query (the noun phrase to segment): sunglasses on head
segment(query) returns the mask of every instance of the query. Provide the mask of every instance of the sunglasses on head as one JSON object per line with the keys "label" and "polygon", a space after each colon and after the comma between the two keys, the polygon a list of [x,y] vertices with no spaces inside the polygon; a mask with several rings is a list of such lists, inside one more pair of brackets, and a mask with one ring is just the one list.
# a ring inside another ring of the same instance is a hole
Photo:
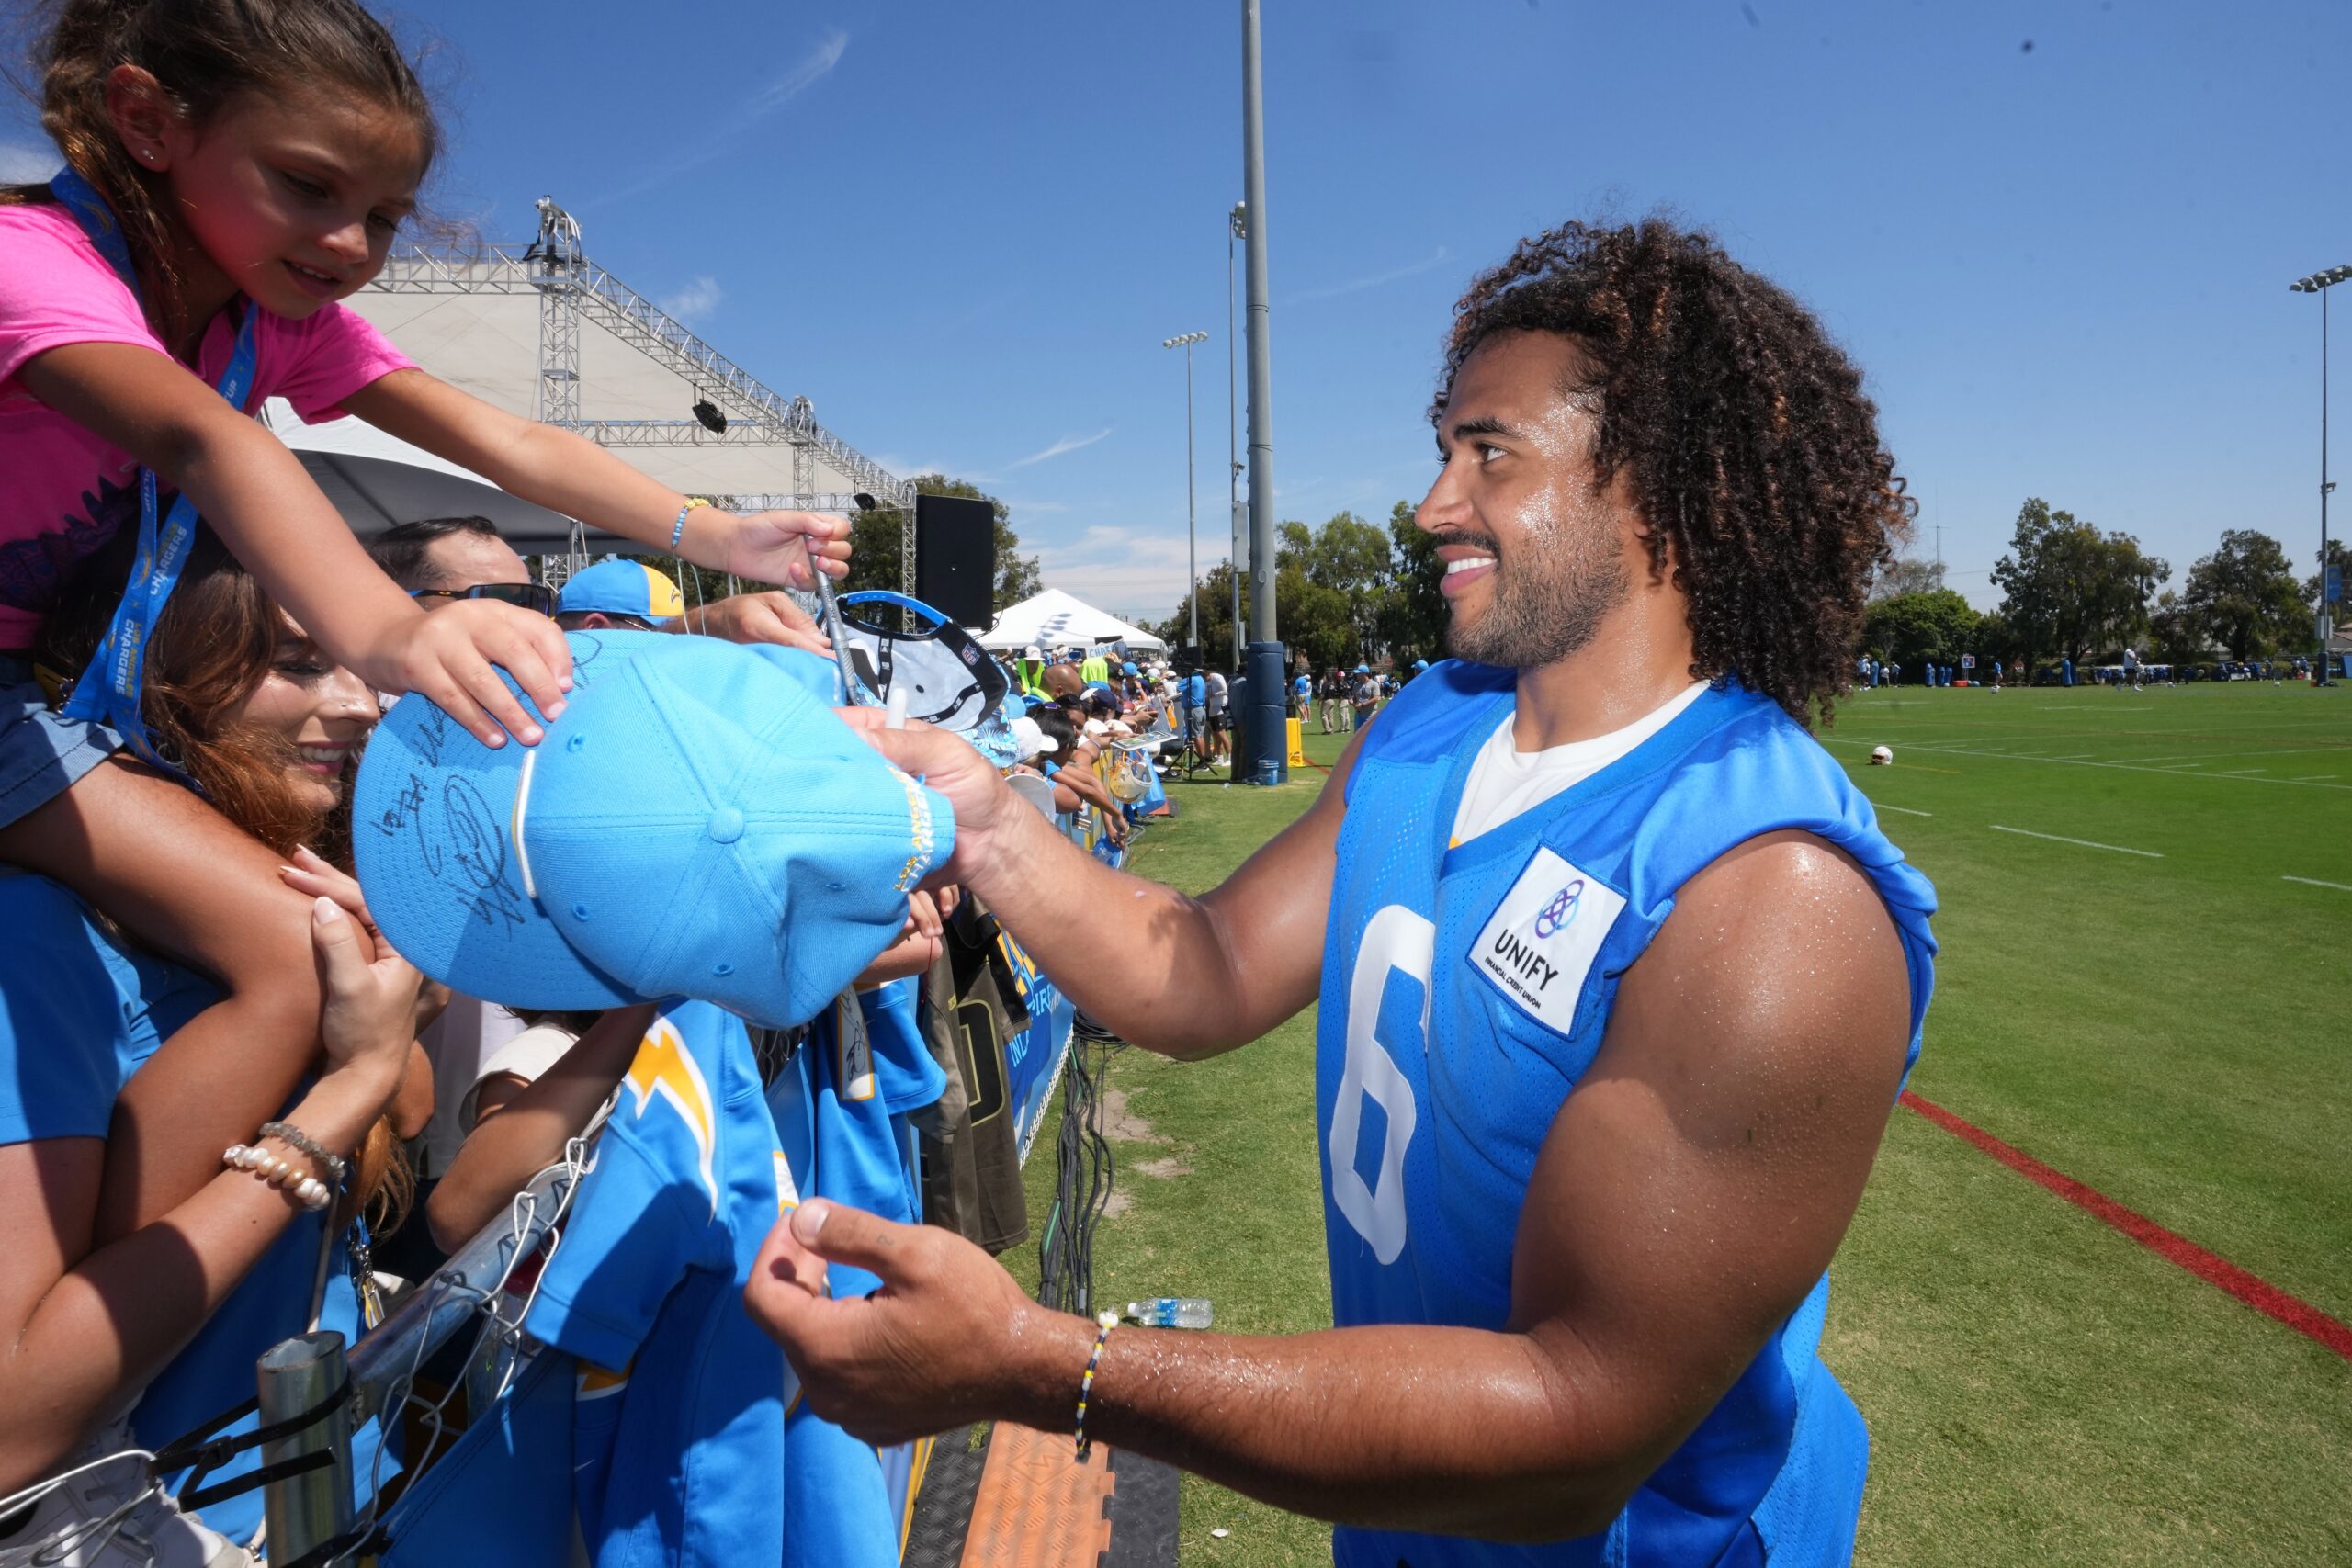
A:
{"label": "sunglasses on head", "polygon": [[430,589],[411,591],[411,598],[488,599],[509,604],[539,614],[552,615],[558,604],[555,591],[542,584],[525,582],[521,583],[486,583],[449,589]]}

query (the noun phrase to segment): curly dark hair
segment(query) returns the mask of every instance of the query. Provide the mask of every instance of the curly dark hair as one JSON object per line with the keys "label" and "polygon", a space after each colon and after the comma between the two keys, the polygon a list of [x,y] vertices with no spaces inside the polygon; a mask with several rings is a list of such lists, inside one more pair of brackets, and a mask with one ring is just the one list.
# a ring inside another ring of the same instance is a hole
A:
{"label": "curly dark hair", "polygon": [[1800,722],[1828,721],[1835,696],[1851,688],[1868,587],[1917,511],[1878,434],[1875,406],[1862,392],[1862,375],[1809,311],[1782,288],[1735,264],[1711,235],[1655,218],[1620,228],[1570,222],[1520,243],[1509,260],[1478,277],[1456,306],[1431,418],[1441,422],[1461,367],[1489,335],[1528,330],[1575,339],[1589,374],[1569,392],[1598,400],[1593,479],[1604,486],[1622,471],[1645,525],[1650,559],[1686,596],[1697,677],[1732,674],[1746,687],[1770,695]]}

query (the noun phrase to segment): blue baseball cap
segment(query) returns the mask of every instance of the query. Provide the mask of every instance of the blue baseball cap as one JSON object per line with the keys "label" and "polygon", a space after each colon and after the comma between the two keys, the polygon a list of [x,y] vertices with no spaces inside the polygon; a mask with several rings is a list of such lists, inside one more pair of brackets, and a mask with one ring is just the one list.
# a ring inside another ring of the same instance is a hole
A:
{"label": "blue baseball cap", "polygon": [[685,609],[679,587],[670,577],[656,569],[633,560],[616,558],[592,565],[567,581],[558,600],[558,614],[591,612],[626,615],[656,621],[683,615]]}
{"label": "blue baseball cap", "polygon": [[354,840],[358,878],[383,935],[425,974],[466,994],[514,1006],[576,1010],[685,996],[708,1000],[755,1022],[786,1027],[812,1018],[900,934],[911,889],[952,851],[955,825],[949,802],[889,764],[832,713],[833,665],[798,649],[613,630],[571,633],[575,687],[539,746],[486,749],[426,699],[412,694],[396,704],[372,736],[354,788]]}

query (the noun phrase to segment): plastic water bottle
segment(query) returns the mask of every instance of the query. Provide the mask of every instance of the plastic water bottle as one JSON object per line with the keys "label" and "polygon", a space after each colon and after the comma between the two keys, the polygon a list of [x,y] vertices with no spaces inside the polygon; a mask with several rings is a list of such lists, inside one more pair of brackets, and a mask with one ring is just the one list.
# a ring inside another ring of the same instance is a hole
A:
{"label": "plastic water bottle", "polygon": [[1204,1329],[1211,1326],[1213,1314],[1212,1303],[1208,1299],[1163,1297],[1127,1303],[1126,1315],[1145,1326]]}

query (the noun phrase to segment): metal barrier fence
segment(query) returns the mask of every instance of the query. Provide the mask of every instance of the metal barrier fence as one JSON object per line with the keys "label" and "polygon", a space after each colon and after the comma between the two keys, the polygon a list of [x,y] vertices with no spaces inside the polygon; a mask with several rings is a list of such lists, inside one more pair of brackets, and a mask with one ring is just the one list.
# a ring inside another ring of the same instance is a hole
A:
{"label": "metal barrier fence", "polygon": [[[370,1550],[379,1526],[380,1475],[370,1474],[365,1500],[355,1506],[354,1435],[374,1416],[388,1429],[411,1414],[425,1429],[423,1450],[401,1460],[410,1473],[421,1472],[453,1435],[444,1415],[458,1388],[466,1389],[474,1419],[494,1404],[514,1376],[530,1296],[508,1310],[508,1283],[519,1264],[537,1252],[568,1211],[584,1172],[585,1145],[574,1139],[561,1162],[539,1172],[514,1198],[507,1213],[468,1240],[433,1277],[413,1288],[381,1323],[346,1350],[342,1333],[331,1330],[299,1335],[269,1348],[256,1362],[258,1423],[264,1433],[258,1459],[265,1470],[292,1463],[262,1483],[266,1537],[273,1568],[324,1568]],[[163,1476],[192,1461],[202,1470],[254,1443],[245,1439],[124,1449],[85,1461],[0,1501],[0,1515],[39,1506],[49,1494],[118,1463],[139,1463],[143,1482],[119,1497],[109,1490],[103,1517],[71,1509],[44,1538],[7,1541],[6,1553],[31,1561],[91,1561],[144,1503],[163,1493]],[[430,1403],[414,1393],[414,1379],[426,1361],[470,1325],[477,1329],[464,1380]]]}

